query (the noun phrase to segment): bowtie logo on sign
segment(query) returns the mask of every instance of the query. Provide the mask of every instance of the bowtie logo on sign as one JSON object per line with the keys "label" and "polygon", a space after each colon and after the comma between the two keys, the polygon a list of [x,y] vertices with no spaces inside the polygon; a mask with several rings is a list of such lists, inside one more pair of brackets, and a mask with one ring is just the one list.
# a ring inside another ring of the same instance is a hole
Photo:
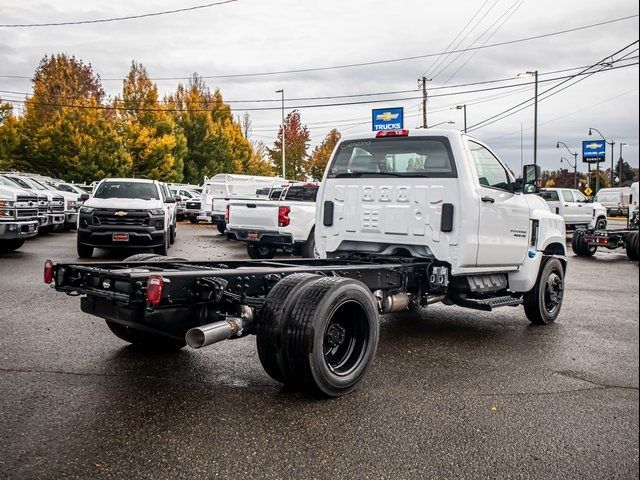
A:
{"label": "bowtie logo on sign", "polygon": [[602,141],[598,140],[596,141],[591,140],[582,142],[583,150],[583,162],[588,163],[599,163],[605,161],[605,142],[603,139]]}
{"label": "bowtie logo on sign", "polygon": [[376,109],[372,110],[372,131],[402,130],[404,126],[403,117],[403,107],[396,107],[398,108]]}

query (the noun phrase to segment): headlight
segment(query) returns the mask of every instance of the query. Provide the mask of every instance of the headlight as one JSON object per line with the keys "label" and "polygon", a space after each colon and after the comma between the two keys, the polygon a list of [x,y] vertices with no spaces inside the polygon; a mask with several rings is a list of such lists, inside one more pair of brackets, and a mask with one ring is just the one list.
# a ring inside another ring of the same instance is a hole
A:
{"label": "headlight", "polygon": [[5,200],[0,200],[0,208],[11,208],[14,206],[14,202],[13,201]]}
{"label": "headlight", "polygon": [[80,210],[80,213],[87,213],[87,214],[92,212],[96,209],[95,208],[83,206]]}
{"label": "headlight", "polygon": [[76,206],[76,202],[72,200],[67,200],[66,205],[67,203],[67,210],[74,210]]}
{"label": "headlight", "polygon": [[149,210],[149,213],[152,215],[157,216],[164,215],[164,210],[160,209],[152,209],[154,210]]}
{"label": "headlight", "polygon": [[4,210],[3,207],[0,206],[0,217],[12,217],[13,219],[13,215],[12,211],[8,210]]}

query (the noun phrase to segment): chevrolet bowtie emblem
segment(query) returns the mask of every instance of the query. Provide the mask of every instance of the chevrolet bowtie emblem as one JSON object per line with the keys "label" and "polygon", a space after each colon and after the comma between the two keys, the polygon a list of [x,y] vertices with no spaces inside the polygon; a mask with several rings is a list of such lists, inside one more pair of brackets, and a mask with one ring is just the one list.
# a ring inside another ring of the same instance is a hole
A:
{"label": "chevrolet bowtie emblem", "polygon": [[119,211],[114,213],[115,216],[122,217],[127,215],[127,212],[125,211]]}

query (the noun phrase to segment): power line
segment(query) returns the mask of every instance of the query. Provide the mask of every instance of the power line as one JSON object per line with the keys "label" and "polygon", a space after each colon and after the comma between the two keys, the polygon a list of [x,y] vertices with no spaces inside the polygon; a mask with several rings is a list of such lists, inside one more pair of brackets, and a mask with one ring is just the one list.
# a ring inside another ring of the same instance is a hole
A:
{"label": "power line", "polygon": [[[638,39],[619,50],[586,68],[581,72],[575,74],[542,92],[539,96],[540,97],[577,78],[579,79],[572,83],[555,92],[551,93],[545,97],[538,99],[540,101],[550,97],[597,73],[611,69],[602,63],[636,44]],[[515,105],[499,113],[485,119],[469,127],[468,130],[471,131],[476,130],[497,122],[515,114],[525,109],[530,107],[529,103],[533,101],[535,97],[531,97],[523,102]],[[601,64],[601,69],[591,72],[588,71],[593,68]],[[639,65],[637,62],[626,66],[635,65]],[[628,55],[634,52],[629,52]]]}
{"label": "power line", "polygon": [[108,18],[76,21],[57,22],[49,23],[17,24],[0,24],[0,28],[15,28],[38,27],[63,26],[90,24],[103,23],[144,18],[167,15],[208,8],[236,2],[240,0],[224,0],[216,2],[177,9],[142,14]]}
{"label": "power line", "polygon": [[[247,77],[268,76],[286,74],[305,73],[376,65],[401,62],[406,61],[433,57],[443,54],[441,52],[398,58],[366,62],[320,67],[262,72],[214,75],[199,76],[199,78],[206,79],[217,79]],[[472,51],[508,45],[555,36],[597,27],[627,20],[640,16],[639,14],[635,14],[610,20],[559,31],[490,44],[463,49],[454,50],[448,53],[456,53]],[[149,79],[154,81],[167,80],[187,80],[192,77],[157,77]],[[0,78],[31,79],[31,76],[16,75],[0,75]],[[105,78],[101,81],[122,81],[122,78]]]}
{"label": "power line", "polygon": [[[356,105],[373,104],[414,100],[421,99],[422,95],[421,96],[407,97],[391,99],[385,99],[345,102],[341,102],[290,106],[286,107],[292,110],[296,109],[332,107]],[[124,106],[94,105],[77,105],[60,103],[42,102],[36,102],[28,100],[20,100],[7,98],[4,100],[13,103],[49,107],[110,110],[125,110]],[[435,98],[452,96],[489,91],[513,88],[531,84],[534,82],[527,82],[511,85],[506,85],[456,92],[452,92],[432,95],[431,98]],[[185,112],[207,112],[212,110],[206,108],[202,109],[145,107],[127,109],[132,111]],[[257,111],[280,110],[280,107],[251,107],[235,109],[238,111]],[[587,73],[579,73],[574,75],[552,78],[540,81],[539,83],[545,83],[565,79],[571,79],[580,75],[590,75]],[[636,63],[617,66],[605,66],[599,71],[608,71],[635,65],[639,64]],[[517,108],[520,104],[512,108]]]}
{"label": "power line", "polygon": [[[290,98],[289,101],[304,101],[334,99],[383,96],[410,93],[418,93],[418,89],[396,90],[395,91],[340,95],[327,95],[323,96]],[[431,95],[432,98],[437,98],[443,96],[460,95],[470,93],[475,93],[500,89],[505,88],[512,88],[523,86],[532,85],[534,81],[520,82],[507,85],[503,85],[491,88],[485,88],[456,92],[451,92],[440,94],[436,93]],[[504,82],[517,79],[517,77],[506,78],[467,83],[442,87],[436,87],[430,90],[438,90],[459,88],[468,86],[485,85]],[[249,100],[225,100],[224,102],[228,104],[247,103],[272,103],[276,102],[280,103],[280,100],[274,99],[253,99]],[[590,66],[580,66],[544,72],[540,72],[540,76],[544,76],[578,70],[582,70]],[[49,96],[58,99],[87,99],[87,97],[79,95],[53,94]],[[6,93],[14,95],[22,95],[27,96],[31,93],[11,90],[0,90],[0,93]],[[639,57],[635,56],[630,58],[620,58],[607,63],[608,66],[612,67],[623,60],[627,61]],[[573,77],[568,75],[542,80],[539,82],[541,83],[554,81]],[[378,101],[394,101],[407,100],[401,98],[391,98]],[[165,104],[171,104],[172,102],[168,100],[159,100],[158,103]],[[191,102],[201,104],[210,103],[206,101]],[[289,108],[304,108],[304,106],[288,107]],[[365,103],[374,103],[372,102],[357,102],[352,104]],[[422,97],[411,97],[408,99],[420,98]],[[346,105],[353,103],[343,103]],[[116,101],[122,101],[121,98]]]}

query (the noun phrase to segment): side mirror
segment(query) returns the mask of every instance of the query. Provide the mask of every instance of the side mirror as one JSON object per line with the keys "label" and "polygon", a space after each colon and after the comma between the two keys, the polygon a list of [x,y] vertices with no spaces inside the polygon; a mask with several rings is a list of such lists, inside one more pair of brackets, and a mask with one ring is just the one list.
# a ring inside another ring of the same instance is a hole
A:
{"label": "side mirror", "polygon": [[165,203],[170,204],[175,204],[176,202],[176,198],[174,197],[168,197],[165,199]]}
{"label": "side mirror", "polygon": [[525,165],[523,168],[523,191],[525,194],[536,193],[540,192],[541,180],[541,167],[537,165],[531,165]]}
{"label": "side mirror", "polygon": [[89,200],[90,196],[89,194],[81,194],[79,198],[79,200],[84,202],[85,201]]}

